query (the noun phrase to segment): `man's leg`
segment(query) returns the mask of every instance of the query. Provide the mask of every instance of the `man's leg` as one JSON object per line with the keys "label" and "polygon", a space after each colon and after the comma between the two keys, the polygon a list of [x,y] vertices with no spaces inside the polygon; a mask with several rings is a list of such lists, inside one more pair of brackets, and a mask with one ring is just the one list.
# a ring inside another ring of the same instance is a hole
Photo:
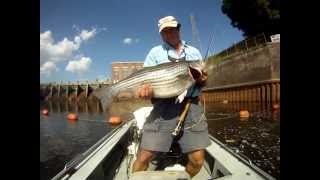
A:
{"label": "man's leg", "polygon": [[203,149],[199,150],[196,150],[188,153],[188,158],[189,160],[186,167],[186,170],[191,177],[195,176],[200,170],[204,162],[204,157],[205,153]]}
{"label": "man's leg", "polygon": [[143,171],[147,169],[150,161],[153,159],[155,153],[153,151],[145,150],[141,149],[138,154],[136,159],[133,165],[133,169],[132,172],[141,171]]}

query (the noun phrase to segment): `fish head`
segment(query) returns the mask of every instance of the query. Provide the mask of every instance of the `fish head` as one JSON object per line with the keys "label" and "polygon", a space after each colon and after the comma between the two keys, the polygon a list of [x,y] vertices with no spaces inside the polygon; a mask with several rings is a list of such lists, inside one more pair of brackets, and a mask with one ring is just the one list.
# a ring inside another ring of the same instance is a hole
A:
{"label": "fish head", "polygon": [[195,80],[199,78],[203,75],[203,71],[205,67],[205,64],[201,61],[191,61],[189,64],[188,69],[189,75],[193,78],[191,79]]}

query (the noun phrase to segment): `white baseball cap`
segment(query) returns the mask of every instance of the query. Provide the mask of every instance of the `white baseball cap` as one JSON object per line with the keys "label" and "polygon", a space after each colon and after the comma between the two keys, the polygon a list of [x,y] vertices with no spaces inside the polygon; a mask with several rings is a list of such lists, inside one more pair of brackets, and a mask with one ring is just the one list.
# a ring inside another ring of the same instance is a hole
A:
{"label": "white baseball cap", "polygon": [[176,27],[180,26],[179,22],[177,21],[175,17],[171,16],[167,16],[162,18],[158,21],[159,32],[161,32],[164,28],[169,27]]}

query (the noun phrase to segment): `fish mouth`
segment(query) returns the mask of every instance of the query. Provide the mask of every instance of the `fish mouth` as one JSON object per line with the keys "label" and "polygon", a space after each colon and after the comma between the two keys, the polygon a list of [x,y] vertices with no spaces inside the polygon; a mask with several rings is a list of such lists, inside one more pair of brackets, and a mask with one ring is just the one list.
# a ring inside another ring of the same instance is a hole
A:
{"label": "fish mouth", "polygon": [[189,74],[192,78],[194,81],[198,79],[202,76],[202,68],[199,66],[200,67],[196,66],[189,66],[188,70]]}

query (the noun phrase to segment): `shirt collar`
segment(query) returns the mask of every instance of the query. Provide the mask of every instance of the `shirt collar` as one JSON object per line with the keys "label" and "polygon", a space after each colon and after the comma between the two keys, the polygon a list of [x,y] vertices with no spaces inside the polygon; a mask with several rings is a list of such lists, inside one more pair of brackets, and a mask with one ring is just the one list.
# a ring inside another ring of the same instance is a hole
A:
{"label": "shirt collar", "polygon": [[[165,49],[170,50],[168,49],[172,49],[174,48],[167,43],[168,42],[163,42],[163,45]],[[187,45],[185,41],[183,40],[181,40],[182,45],[182,49],[185,49],[183,48],[187,47]]]}

